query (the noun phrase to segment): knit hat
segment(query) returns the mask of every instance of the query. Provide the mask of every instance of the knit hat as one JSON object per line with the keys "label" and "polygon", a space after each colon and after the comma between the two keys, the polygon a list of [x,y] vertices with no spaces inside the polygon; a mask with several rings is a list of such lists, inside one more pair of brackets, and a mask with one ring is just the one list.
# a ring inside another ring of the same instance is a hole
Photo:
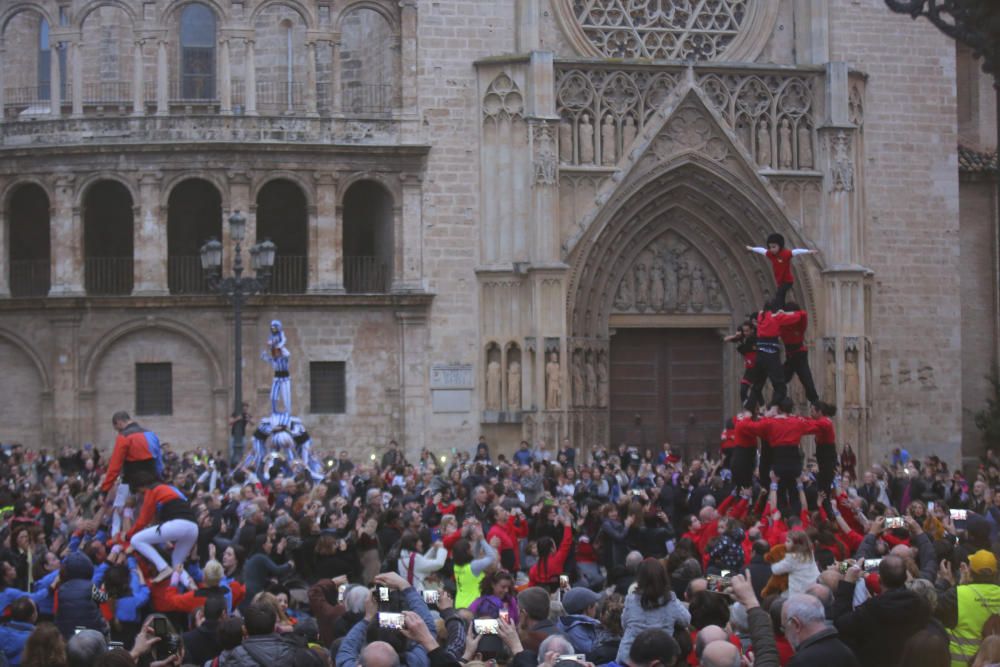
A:
{"label": "knit hat", "polygon": [[980,550],[968,557],[971,571],[976,574],[997,574],[997,560],[995,556],[992,552],[985,550]]}
{"label": "knit hat", "polygon": [[590,607],[598,602],[601,598],[601,596],[589,589],[581,587],[574,587],[564,594],[562,602],[567,615],[575,615],[583,613]]}
{"label": "knit hat", "polygon": [[777,244],[780,248],[784,248],[785,244],[785,239],[781,234],[777,233],[773,233],[768,236],[766,241],[768,245],[772,244]]}

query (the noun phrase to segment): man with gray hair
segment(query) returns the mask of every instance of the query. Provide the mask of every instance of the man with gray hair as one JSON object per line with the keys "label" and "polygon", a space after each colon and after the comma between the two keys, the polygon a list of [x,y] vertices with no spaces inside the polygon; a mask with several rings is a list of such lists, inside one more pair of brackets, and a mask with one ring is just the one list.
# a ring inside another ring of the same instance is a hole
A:
{"label": "man with gray hair", "polygon": [[635,581],[638,568],[644,558],[641,552],[637,551],[632,551],[627,554],[624,564],[626,572],[624,576],[620,577],[615,587],[615,592],[625,596],[629,593],[631,588]]}
{"label": "man with gray hair", "polygon": [[72,636],[66,646],[69,667],[91,667],[99,657],[107,652],[107,644],[103,634],[95,630],[85,629]]}
{"label": "man with gray hair", "polygon": [[577,652],[565,636],[557,634],[548,637],[540,643],[537,655],[539,665],[544,664],[547,653],[554,652],[559,655],[573,654]]}
{"label": "man with gray hair", "polygon": [[818,598],[809,594],[796,594],[790,596],[782,607],[782,626],[788,640],[796,651],[794,658],[788,663],[787,667],[859,667],[860,663],[850,648],[839,639],[837,630],[826,623],[826,611]]}

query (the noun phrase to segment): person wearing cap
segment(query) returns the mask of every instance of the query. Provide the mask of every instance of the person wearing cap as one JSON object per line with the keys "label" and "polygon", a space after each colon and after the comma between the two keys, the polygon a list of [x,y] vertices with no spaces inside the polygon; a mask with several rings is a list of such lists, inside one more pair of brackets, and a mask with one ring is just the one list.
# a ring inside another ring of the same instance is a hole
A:
{"label": "person wearing cap", "polygon": [[[990,551],[982,549],[969,556],[969,565],[961,564],[961,581],[966,582],[951,588],[938,596],[937,616],[948,630],[950,638],[949,644],[952,667],[966,666],[981,644],[983,628],[992,615],[1000,615],[1000,587],[997,583],[998,566],[996,556]],[[953,583],[954,577],[947,561],[942,564],[940,577]]]}
{"label": "person wearing cap", "polygon": [[563,596],[562,603],[567,615],[560,618],[559,623],[559,629],[569,639],[577,653],[587,654],[591,651],[600,623],[596,618],[597,605],[602,596],[587,588],[581,587],[575,587],[568,590]]}

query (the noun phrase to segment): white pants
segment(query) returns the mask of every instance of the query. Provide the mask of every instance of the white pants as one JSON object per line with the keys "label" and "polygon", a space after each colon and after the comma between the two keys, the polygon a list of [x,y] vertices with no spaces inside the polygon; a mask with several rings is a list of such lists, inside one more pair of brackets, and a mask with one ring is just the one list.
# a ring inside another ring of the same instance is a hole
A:
{"label": "white pants", "polygon": [[117,487],[115,498],[113,504],[112,529],[112,536],[118,535],[121,530],[122,514],[126,501],[130,494],[130,486],[122,482]]}
{"label": "white pants", "polygon": [[136,533],[131,540],[131,546],[156,566],[158,572],[166,568],[167,564],[153,545],[175,542],[171,560],[174,568],[184,563],[196,543],[198,536],[198,528],[195,522],[183,519],[175,519],[159,525],[150,527]]}

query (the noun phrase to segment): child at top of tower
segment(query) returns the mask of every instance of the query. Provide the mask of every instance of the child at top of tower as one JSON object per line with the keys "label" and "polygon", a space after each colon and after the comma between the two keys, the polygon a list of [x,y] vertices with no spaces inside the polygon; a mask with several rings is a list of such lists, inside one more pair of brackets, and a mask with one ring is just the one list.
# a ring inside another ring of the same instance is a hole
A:
{"label": "child at top of tower", "polygon": [[783,308],[787,292],[791,290],[794,283],[794,278],[791,267],[793,257],[806,254],[816,254],[817,250],[807,249],[785,249],[785,239],[780,233],[772,233],[767,238],[767,247],[746,246],[747,250],[766,256],[771,263],[776,285],[776,293],[773,302],[774,307],[779,310]]}

